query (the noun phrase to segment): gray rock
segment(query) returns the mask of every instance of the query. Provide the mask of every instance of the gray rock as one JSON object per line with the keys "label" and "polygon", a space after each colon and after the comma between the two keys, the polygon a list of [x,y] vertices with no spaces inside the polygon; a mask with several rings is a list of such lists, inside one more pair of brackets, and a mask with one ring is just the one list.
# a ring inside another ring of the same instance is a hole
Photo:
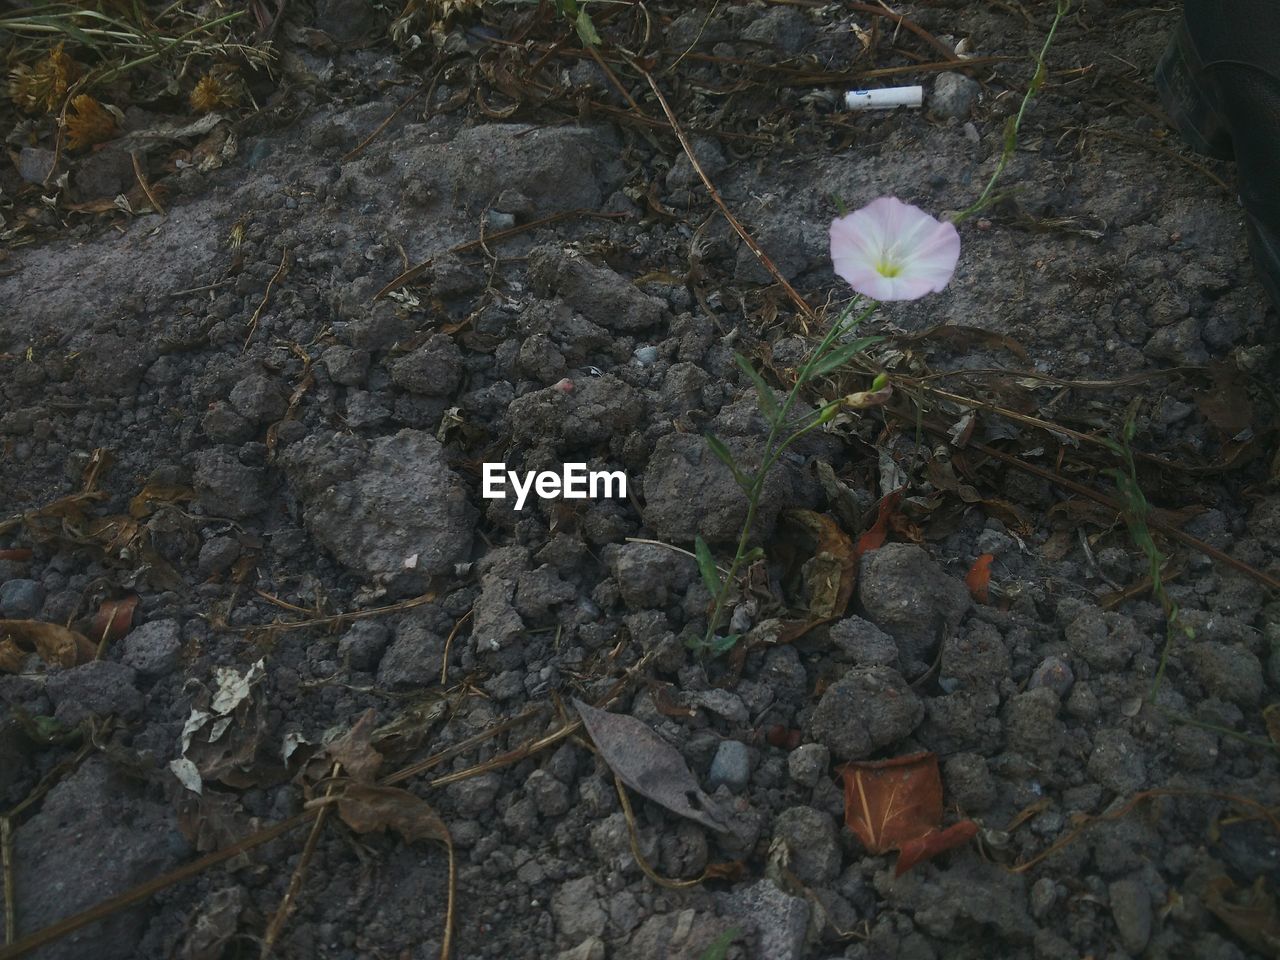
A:
{"label": "gray rock", "polygon": [[874,624],[860,617],[850,616],[832,625],[829,629],[830,640],[845,660],[861,666],[882,665],[900,670],[898,647],[891,637]]}
{"label": "gray rock", "polygon": [[972,602],[964,584],[950,577],[920,547],[906,544],[888,544],[864,555],[859,576],[858,597],[866,617],[893,637],[897,643],[904,665],[908,670],[928,662],[940,638],[954,631]]}
{"label": "gray rock", "polygon": [[782,53],[791,55],[799,53],[813,40],[814,28],[808,17],[796,8],[783,6],[769,8],[754,18],[742,33],[743,39],[769,45]]}
{"label": "gray rock", "polygon": [[1103,671],[1114,671],[1123,669],[1144,644],[1144,639],[1133,619],[1117,614],[1105,612],[1098,608],[1090,606],[1086,608],[1065,627],[1065,636],[1073,653],[1086,661],[1090,666]]}
{"label": "gray rock", "polygon": [[990,772],[986,759],[976,753],[959,753],[948,757],[943,766],[943,775],[947,797],[968,814],[978,814],[988,809],[998,800],[998,789],[995,779]]}
{"label": "gray rock", "polygon": [[596,936],[591,936],[584,940],[575,947],[562,951],[556,956],[556,960],[606,960],[606,946],[603,940]]}
{"label": "gray rock", "polygon": [[1260,660],[1243,646],[1206,641],[1200,641],[1193,645],[1184,655],[1197,679],[1209,694],[1247,708],[1257,707],[1264,691],[1264,672]]}
{"label": "gray rock", "polygon": [[397,690],[426,687],[439,682],[443,665],[445,638],[435,631],[426,619],[411,612],[396,627],[394,640],[382,655],[378,667],[378,685]]}
{"label": "gray rock", "polygon": [[1142,788],[1146,782],[1146,770],[1142,750],[1127,731],[1119,728],[1101,729],[1095,736],[1093,749],[1088,760],[1087,769],[1091,778],[1117,794],[1126,795]]}
{"label": "gray rock", "polygon": [[540,815],[546,817],[556,817],[566,812],[570,805],[570,797],[568,787],[561,781],[545,770],[541,769],[532,772],[525,782],[524,789]]}
{"label": "gray rock", "polygon": [[[713,179],[726,168],[727,161],[717,139],[710,137],[696,137],[692,139],[693,152],[703,170]],[[668,173],[665,182],[668,191],[693,189],[702,190],[702,182],[686,155],[682,152]]]}
{"label": "gray rock", "polygon": [[1032,886],[1029,898],[1029,904],[1032,915],[1035,919],[1042,920],[1049,912],[1057,901],[1057,885],[1051,877],[1041,877]]}
{"label": "gray rock", "polygon": [[201,421],[203,431],[213,442],[220,444],[240,444],[252,438],[255,432],[255,425],[242,416],[226,401],[217,401],[208,408]]}
{"label": "gray rock", "polygon": [[707,779],[708,789],[713,791],[722,784],[737,794],[746,788],[750,772],[748,747],[738,740],[724,740],[719,744],[713,757]]}
{"label": "gray rock", "polygon": [[[379,664],[390,638],[390,632],[385,625],[369,620],[360,620],[352,624],[339,639],[337,648],[339,660],[350,664],[352,669],[366,672],[374,670]],[[394,679],[398,681],[404,677],[397,669]]]}
{"label": "gray rock", "polygon": [[56,155],[53,151],[38,147],[24,146],[18,154],[17,169],[21,178],[28,183],[42,184],[50,173],[54,170]]}
{"label": "gray rock", "polygon": [[462,355],[460,350],[449,336],[437,333],[421,346],[391,364],[391,378],[397,385],[413,393],[435,396],[449,395],[459,386],[462,374]]}
{"label": "gray rock", "polygon": [[577,253],[551,245],[536,247],[529,255],[529,274],[536,290],[543,295],[556,294],[591,321],[609,330],[632,331],[654,327],[665,318],[666,308],[663,302],[642,292],[630,281],[608,267],[592,264]]}
{"label": "gray rock", "polygon": [[13,619],[31,619],[36,617],[42,608],[45,598],[45,589],[40,582],[29,579],[12,579],[0,585],[0,618]]}
{"label": "gray rock", "polygon": [[972,620],[962,629],[945,637],[941,650],[940,676],[958,681],[960,686],[969,689],[993,688],[1010,675],[1011,661],[1010,653],[1000,633],[992,624],[979,620]]}
{"label": "gray rock", "polygon": [[811,885],[825,884],[838,876],[842,863],[836,824],[831,815],[807,806],[795,806],[782,811],[775,820],[773,833],[775,838],[784,840],[791,852],[790,868],[802,882]]}
{"label": "gray rock", "polygon": [[[747,501],[728,467],[713,454],[702,436],[676,432],[662,437],[655,446],[643,478],[645,499],[644,520],[659,538],[686,542],[697,533],[709,543],[728,543],[736,540],[746,519]],[[754,538],[767,541],[782,508],[795,505],[796,493],[793,477],[786,467],[775,463],[765,482],[757,513]],[[751,471],[759,464],[764,442],[751,438],[733,438],[725,441],[741,470]]]}
{"label": "gray rock", "polygon": [[486,817],[492,814],[493,803],[502,791],[502,775],[495,773],[483,773],[468,779],[449,784],[445,790],[453,804],[453,808],[463,817]]}
{"label": "gray rock", "polygon": [[697,576],[696,563],[691,559],[654,544],[625,543],[617,547],[606,549],[605,558],[611,569],[623,601],[629,610],[637,611],[665,607],[677,601]]}
{"label": "gray rock", "polygon": [[374,8],[362,0],[320,0],[317,4],[316,21],[333,40],[341,45],[351,45],[362,41],[376,26],[379,18]]}
{"label": "gray rock", "polygon": [[800,785],[810,788],[814,787],[827,772],[830,762],[830,752],[825,746],[815,743],[807,743],[797,746],[788,756],[788,771],[791,778]]}
{"label": "gray rock", "polygon": [[633,387],[610,373],[600,377],[576,379],[572,393],[566,393],[553,386],[532,392],[516,399],[508,408],[513,438],[532,444],[548,444],[558,451],[581,448],[606,443],[618,436],[624,436],[640,424],[645,414],[645,402]]}
{"label": "gray rock", "polygon": [[704,912],[686,909],[648,917],[634,933],[629,941],[616,952],[616,960],[653,960],[658,957],[667,960],[699,960],[713,943],[733,924]]}
{"label": "gray rock", "polygon": [[589,875],[563,883],[552,896],[550,907],[559,935],[575,943],[584,938],[603,934],[607,921],[607,915],[599,899],[594,878]]}
{"label": "gray rock", "polygon": [[909,734],[923,720],[924,708],[919,698],[899,673],[885,666],[854,667],[825,691],[807,726],[807,738],[827,747],[833,757],[840,760],[855,760],[867,757],[877,750],[892,745]]}
{"label": "gray rock", "polygon": [[214,537],[205,542],[200,549],[197,561],[197,571],[203,576],[208,577],[221,574],[229,570],[241,554],[240,544],[233,537]]}
{"label": "gray rock", "polygon": [[245,519],[261,511],[266,505],[266,483],[263,468],[244,465],[226,448],[216,448],[196,452],[194,456],[193,484],[200,504],[208,513],[233,519]]}
{"label": "gray rock", "polygon": [[1061,698],[1067,696],[1074,682],[1074,674],[1069,663],[1061,657],[1051,656],[1044,659],[1036,668],[1028,681],[1028,689],[1035,689],[1041,687],[1046,687],[1052,690]]}
{"label": "gray rock", "polygon": [[335,345],[324,352],[321,357],[321,361],[333,382],[347,386],[359,386],[363,384],[367,376],[370,363],[370,354],[366,351],[343,345]]}
{"label": "gray rock", "polygon": [[49,674],[46,684],[46,691],[55,708],[55,718],[72,727],[88,717],[114,714],[127,719],[138,716],[142,711],[143,697],[136,687],[136,672],[132,667],[112,661],[101,660]]}
{"label": "gray rock", "polygon": [[476,514],[468,501],[466,489],[447,464],[442,446],[430,435],[413,429],[369,441],[345,435],[311,436],[287,448],[282,458],[292,488],[302,502],[304,520],[311,533],[342,565],[398,594],[421,593],[432,576],[452,572],[454,565],[469,558]]}
{"label": "gray rock", "polygon": [[1050,761],[1056,758],[1062,746],[1066,728],[1058,716],[1060,702],[1056,693],[1050,689],[1044,687],[1019,694],[1010,699],[1004,711],[1004,720],[1009,747],[1037,760]]}
{"label": "gray rock", "polygon": [[962,74],[954,72],[943,72],[936,77],[928,104],[931,112],[942,117],[964,120],[970,118],[981,92],[981,85],[976,81]]}
{"label": "gray rock", "polygon": [[535,569],[521,572],[517,579],[513,607],[523,620],[539,620],[547,617],[553,607],[576,598],[577,589],[562,578],[557,570],[548,563]]}
{"label": "gray rock", "polygon": [[[166,806],[148,799],[141,785],[112,771],[106,759],[91,755],[78,769],[52,788],[35,814],[17,828],[14,845],[17,935],[23,937],[165,873],[190,852]],[[142,954],[140,941],[154,910],[144,905],[116,912],[101,921],[70,934],[41,949],[38,955],[46,960],[127,960]]]}
{"label": "gray rock", "polygon": [[526,629],[523,620],[512,604],[516,588],[515,582],[490,572],[480,578],[481,592],[473,607],[472,636],[477,649],[484,652],[498,651],[509,647]]}
{"label": "gray rock", "polygon": [[147,677],[158,677],[172,672],[179,664],[181,649],[181,632],[179,622],[173,619],[162,619],[143,624],[126,635],[122,642],[122,662]]}
{"label": "gray rock", "polygon": [[288,407],[288,393],[280,382],[263,374],[257,373],[248,376],[235,385],[230,392],[229,401],[236,411],[247,420],[254,423],[266,423],[281,419]]}
{"label": "gray rock", "polygon": [[740,697],[726,690],[718,688],[711,688],[706,690],[687,692],[687,699],[693,705],[703,708],[727,721],[732,725],[745,726],[750,718],[748,709]]}
{"label": "gray rock", "polygon": [[757,950],[755,956],[772,960],[799,960],[804,954],[805,939],[810,919],[810,906],[804,898],[790,895],[777,887],[772,880],[762,879],[750,886],[739,885],[729,892],[717,893],[715,897],[720,913],[727,918],[749,925],[756,932]]}
{"label": "gray rock", "polygon": [[1109,887],[1109,895],[1112,917],[1116,925],[1122,945],[1132,956],[1138,956],[1145,950],[1152,932],[1152,912],[1151,895],[1146,886],[1139,878],[1131,877],[1112,882]]}
{"label": "gray rock", "polygon": [[[385,422],[391,417],[392,413],[383,401],[385,395],[352,388],[347,391],[345,417],[347,423],[352,429],[361,430],[377,427]],[[421,425],[422,421],[415,419],[412,421]]]}

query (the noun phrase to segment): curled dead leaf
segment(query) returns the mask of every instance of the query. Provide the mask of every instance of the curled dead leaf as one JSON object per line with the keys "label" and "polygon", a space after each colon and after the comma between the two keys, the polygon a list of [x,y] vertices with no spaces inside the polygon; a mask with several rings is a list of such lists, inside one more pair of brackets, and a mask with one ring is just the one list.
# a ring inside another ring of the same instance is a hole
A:
{"label": "curled dead leaf", "polygon": [[118,600],[107,600],[103,602],[94,618],[91,631],[94,640],[98,642],[113,642],[128,633],[132,625],[133,617],[140,598],[135,594],[130,594]]}
{"label": "curled dead leaf", "polygon": [[848,763],[842,769],[845,786],[845,823],[872,855],[895,849],[900,851],[896,874],[901,874],[917,863],[964,843],[977,833],[977,824],[966,819],[944,830],[940,829],[943,808],[941,780],[936,755],[927,751],[882,761]]}
{"label": "curled dead leaf", "polygon": [[81,634],[59,625],[32,620],[0,620],[0,669],[16,673],[21,667],[21,662],[14,666],[14,653],[24,660],[27,653],[35,652],[47,665],[65,668],[70,668],[93,660],[96,654],[96,647]]}
{"label": "curled dead leaf", "polygon": [[604,711],[574,699],[574,704],[588,733],[605,761],[623,783],[674,813],[692,820],[720,833],[727,830],[716,802],[704,792],[677,749],[658,736],[647,724],[634,717]]}
{"label": "curled dead leaf", "polygon": [[979,603],[987,605],[990,601],[989,588],[991,576],[990,568],[994,558],[992,554],[984,553],[975,559],[965,578],[965,582],[973,599]]}

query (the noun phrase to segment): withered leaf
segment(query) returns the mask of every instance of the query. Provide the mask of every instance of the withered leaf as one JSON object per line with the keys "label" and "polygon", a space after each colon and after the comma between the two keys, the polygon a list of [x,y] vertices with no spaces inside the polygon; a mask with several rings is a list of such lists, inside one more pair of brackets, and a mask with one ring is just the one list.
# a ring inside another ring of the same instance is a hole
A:
{"label": "withered leaf", "polygon": [[978,833],[978,824],[971,820],[962,820],[943,830],[935,830],[921,837],[901,845],[895,869],[895,876],[900,876],[916,864],[964,844]]}
{"label": "withered leaf", "polygon": [[339,815],[355,832],[366,833],[387,829],[395,832],[408,842],[423,840],[435,840],[451,847],[452,843],[448,827],[428,803],[407,790],[394,787],[352,783],[346,788],[337,802]]}
{"label": "withered leaf", "polygon": [[[70,668],[93,660],[96,654],[96,647],[81,634],[61,626],[34,620],[0,620],[0,643],[11,641],[18,651],[36,652],[47,665],[65,668]],[[0,667],[7,669],[11,656],[5,658]]]}
{"label": "withered leaf", "polygon": [[1259,876],[1249,891],[1240,891],[1229,877],[1220,875],[1208,880],[1204,896],[1205,906],[1241,940],[1263,955],[1280,958],[1280,916],[1274,895],[1267,890],[1265,876]]}
{"label": "withered leaf", "polygon": [[871,854],[880,854],[896,848],[901,852],[896,873],[900,874],[916,863],[963,843],[975,834],[978,826],[970,821],[962,821],[944,831],[939,829],[943,811],[941,782],[936,753],[923,752],[881,761],[848,763],[842,769],[845,786],[845,823]]}
{"label": "withered leaf", "polygon": [[990,603],[989,588],[991,576],[990,568],[994,558],[991,553],[984,553],[975,559],[965,578],[965,582],[973,599],[979,603],[986,604]]}
{"label": "withered leaf", "polygon": [[383,761],[381,754],[373,748],[371,742],[375,727],[376,711],[371,708],[360,716],[354,725],[341,737],[329,744],[328,751],[330,757],[340,763],[351,778],[355,781],[363,783],[371,782]]}
{"label": "withered leaf", "polygon": [[676,748],[659,737],[648,725],[633,717],[597,709],[574,698],[573,702],[588,733],[608,765],[626,785],[672,812],[719,832],[728,830],[714,800],[704,792]]}
{"label": "withered leaf", "polygon": [[843,615],[853,594],[857,570],[857,565],[852,542],[849,537],[831,517],[813,511],[789,510],[786,515],[789,520],[804,528],[816,543],[812,559],[804,565],[804,578],[811,620],[823,621]]}
{"label": "withered leaf", "polygon": [[871,528],[862,534],[856,543],[854,550],[855,559],[860,559],[865,553],[879,548],[885,541],[888,532],[890,520],[902,499],[903,493],[901,488],[890,493],[881,500],[878,510],[877,517]]}
{"label": "withered leaf", "polygon": [[131,627],[134,613],[140,598],[135,594],[130,594],[118,600],[107,600],[102,603],[94,619],[91,632],[94,640],[112,642],[127,634]]}
{"label": "withered leaf", "polygon": [[1271,704],[1263,710],[1263,718],[1268,735],[1274,745],[1280,747],[1280,704]]}
{"label": "withered leaf", "polygon": [[194,489],[180,485],[154,484],[149,483],[131,499],[128,510],[130,517],[140,520],[148,517],[154,512],[156,504],[174,504],[195,499]]}

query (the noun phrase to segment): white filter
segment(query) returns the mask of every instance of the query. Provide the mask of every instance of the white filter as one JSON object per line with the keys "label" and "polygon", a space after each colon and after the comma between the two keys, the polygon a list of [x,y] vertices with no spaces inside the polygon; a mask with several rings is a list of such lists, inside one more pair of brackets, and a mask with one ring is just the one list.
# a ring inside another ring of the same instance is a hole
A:
{"label": "white filter", "polygon": [[918,85],[849,91],[846,95],[846,107],[851,110],[890,109],[901,106],[916,108],[922,107],[923,97],[923,87]]}

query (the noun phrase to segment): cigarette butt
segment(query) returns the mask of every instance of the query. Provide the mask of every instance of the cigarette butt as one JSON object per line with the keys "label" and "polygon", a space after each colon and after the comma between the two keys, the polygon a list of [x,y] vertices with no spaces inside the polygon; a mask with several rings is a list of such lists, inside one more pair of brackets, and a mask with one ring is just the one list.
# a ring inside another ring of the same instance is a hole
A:
{"label": "cigarette butt", "polygon": [[901,106],[916,108],[922,107],[923,97],[923,86],[915,85],[874,89],[849,91],[846,95],[846,105],[849,110],[889,109]]}

